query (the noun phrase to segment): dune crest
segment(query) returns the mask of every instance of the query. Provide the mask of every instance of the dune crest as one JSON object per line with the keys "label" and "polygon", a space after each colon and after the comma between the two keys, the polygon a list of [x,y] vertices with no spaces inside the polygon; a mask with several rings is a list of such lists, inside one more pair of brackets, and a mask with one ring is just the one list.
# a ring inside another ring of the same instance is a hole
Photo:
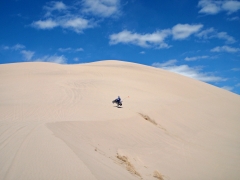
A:
{"label": "dune crest", "polygon": [[[240,96],[205,83],[160,69],[129,62],[109,60],[77,65],[62,65],[42,62],[7,64],[0,65],[0,179],[16,179],[20,180],[45,179],[81,179],[96,180],[117,179],[121,180],[142,179],[200,180],[205,179],[210,180],[214,179],[223,180],[227,179],[236,180],[240,178],[240,120]],[[119,94],[124,102],[122,108],[117,108],[112,102]]]}

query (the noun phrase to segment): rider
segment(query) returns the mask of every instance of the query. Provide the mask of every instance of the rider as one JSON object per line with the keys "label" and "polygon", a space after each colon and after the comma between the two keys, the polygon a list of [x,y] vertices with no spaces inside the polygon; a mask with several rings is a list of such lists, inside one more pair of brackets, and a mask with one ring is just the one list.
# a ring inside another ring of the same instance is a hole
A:
{"label": "rider", "polygon": [[121,102],[121,99],[119,95],[118,98],[116,100],[118,103]]}

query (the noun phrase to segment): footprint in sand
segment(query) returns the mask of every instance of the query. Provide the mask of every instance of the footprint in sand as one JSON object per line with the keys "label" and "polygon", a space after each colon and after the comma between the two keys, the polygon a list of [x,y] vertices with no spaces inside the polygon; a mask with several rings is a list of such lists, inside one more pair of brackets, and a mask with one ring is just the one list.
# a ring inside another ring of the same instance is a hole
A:
{"label": "footprint in sand", "polygon": [[154,177],[159,180],[164,180],[163,175],[157,171],[154,171],[153,176]]}
{"label": "footprint in sand", "polygon": [[117,154],[116,158],[117,156],[118,160],[120,160],[120,164],[123,164],[130,173],[134,175],[139,176],[141,179],[141,177],[140,173],[135,170],[135,168],[130,162],[127,156],[122,156],[119,154]]}

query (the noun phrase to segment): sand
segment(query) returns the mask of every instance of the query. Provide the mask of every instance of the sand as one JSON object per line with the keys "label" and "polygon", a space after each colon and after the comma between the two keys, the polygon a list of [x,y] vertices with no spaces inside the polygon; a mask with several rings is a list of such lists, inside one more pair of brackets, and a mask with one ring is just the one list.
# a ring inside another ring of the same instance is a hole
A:
{"label": "sand", "polygon": [[[240,179],[240,96],[230,92],[202,82],[163,70],[133,63],[109,60],[77,65],[62,65],[50,63],[36,62],[5,64],[0,65],[0,180],[7,180],[107,180],[132,180],[136,179],[157,180],[213,180]],[[123,108],[118,108],[112,102],[119,94],[123,100]]]}

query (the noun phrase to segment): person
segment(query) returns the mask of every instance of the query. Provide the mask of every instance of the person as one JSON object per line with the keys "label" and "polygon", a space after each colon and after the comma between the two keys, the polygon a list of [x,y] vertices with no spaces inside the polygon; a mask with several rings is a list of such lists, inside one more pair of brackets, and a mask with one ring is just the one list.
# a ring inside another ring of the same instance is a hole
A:
{"label": "person", "polygon": [[116,100],[118,103],[121,102],[121,99],[119,95],[118,98]]}

